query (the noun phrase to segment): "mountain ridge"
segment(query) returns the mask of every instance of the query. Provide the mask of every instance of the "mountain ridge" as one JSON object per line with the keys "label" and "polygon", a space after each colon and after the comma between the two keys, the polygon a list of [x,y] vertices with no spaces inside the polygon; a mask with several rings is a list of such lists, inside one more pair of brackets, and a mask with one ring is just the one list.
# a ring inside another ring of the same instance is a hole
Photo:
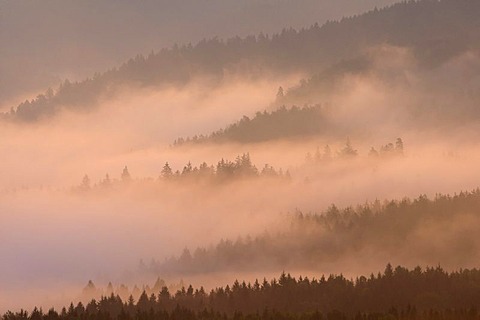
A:
{"label": "mountain ridge", "polygon": [[95,104],[100,94],[120,84],[128,85],[134,83],[141,86],[182,85],[194,80],[196,76],[207,75],[221,80],[227,71],[240,75],[249,75],[253,69],[259,74],[263,72],[274,72],[280,76],[295,72],[306,72],[310,74],[320,71],[339,61],[352,59],[369,47],[381,44],[387,44],[412,48],[416,57],[425,65],[435,66],[464,51],[479,48],[480,28],[476,13],[480,13],[480,3],[470,0],[455,1],[451,0],[436,1],[422,0],[398,3],[381,9],[375,9],[361,15],[347,18],[320,26],[316,24],[307,29],[284,29],[281,33],[271,36],[261,35],[242,38],[238,37],[222,40],[216,38],[201,41],[195,45],[176,46],[153,53],[146,57],[139,55],[120,66],[80,82],[71,83],[66,81],[52,94],[39,95],[35,100],[25,102],[3,114],[3,118],[25,121],[33,121],[56,114],[59,110],[65,108],[76,109],[86,101],[90,106]]}

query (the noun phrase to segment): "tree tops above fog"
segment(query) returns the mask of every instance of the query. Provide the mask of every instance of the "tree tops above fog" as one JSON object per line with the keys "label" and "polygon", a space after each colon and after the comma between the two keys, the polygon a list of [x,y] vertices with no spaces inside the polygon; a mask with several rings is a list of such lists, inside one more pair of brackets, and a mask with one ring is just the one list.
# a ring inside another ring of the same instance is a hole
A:
{"label": "tree tops above fog", "polygon": [[[333,160],[352,159],[359,155],[358,150],[353,145],[348,137],[345,145],[340,149],[334,153],[329,145],[326,145],[323,149],[323,153],[318,146],[314,153],[308,152],[305,157],[306,163],[309,164],[323,164],[328,163]],[[368,153],[368,157],[374,159],[397,157],[404,155],[404,144],[402,138],[396,138],[395,144],[390,142],[385,145],[380,146],[379,151],[373,146]]]}
{"label": "tree tops above fog", "polygon": [[236,157],[235,161],[226,160],[222,158],[217,164],[216,166],[211,165],[209,166],[205,161],[198,167],[193,167],[190,161],[183,167],[182,171],[178,170],[174,172],[171,168],[168,162],[163,166],[161,173],[160,178],[166,180],[187,178],[200,179],[214,179],[218,181],[227,181],[232,179],[258,177],[260,176],[267,177],[289,177],[288,171],[284,174],[282,168],[277,172],[273,167],[267,164],[260,170],[253,164],[248,153],[246,153]]}
{"label": "tree tops above fog", "polygon": [[470,49],[478,49],[480,41],[480,27],[477,22],[480,14],[480,3],[475,0],[422,0],[420,1],[405,1],[380,10],[374,10],[364,14],[299,30],[285,29],[280,33],[270,36],[262,34],[243,38],[237,37],[224,40],[216,38],[201,41],[195,45],[175,46],[147,56],[138,55],[120,66],[82,81],[72,83],[67,80],[54,91],[50,89],[33,100],[28,100],[2,115],[4,118],[25,121],[34,121],[44,117],[53,115],[63,108],[87,110],[94,107],[100,96],[110,97],[120,85],[135,85],[141,87],[183,85],[199,76],[207,76],[218,81],[226,74],[234,74],[238,76],[257,76],[264,71],[271,73],[282,74],[293,72],[300,72],[311,75],[341,61],[354,58],[365,49],[372,46],[387,44],[412,48],[421,64],[428,66],[434,66],[460,53]]}
{"label": "tree tops above fog", "polygon": [[[185,165],[182,170],[173,170],[168,161],[163,165],[158,180],[165,183],[178,182],[195,182],[218,183],[229,182],[241,179],[260,178],[290,179],[290,173],[281,169],[277,170],[266,163],[260,170],[255,166],[250,157],[249,152],[236,157],[234,161],[222,158],[216,165],[209,165],[204,161],[198,166],[193,166],[190,161]],[[80,185],[73,189],[77,191],[87,191],[93,188],[108,188],[120,184],[128,184],[134,180],[130,174],[127,166],[125,166],[122,172],[120,180],[113,179],[107,173],[104,178],[92,186],[91,181],[88,175],[84,176]],[[147,178],[151,182],[154,178]]]}
{"label": "tree tops above fog", "polygon": [[[259,169],[252,161],[249,153],[245,153],[236,157],[234,161],[223,158],[215,165],[204,162],[195,167],[190,161],[184,165],[182,169],[174,169],[168,161],[162,166],[157,181],[168,183],[177,182],[194,183],[198,182],[203,183],[221,183],[237,181],[243,179],[269,178],[282,179],[289,182],[292,178],[290,170],[276,169],[267,163]],[[336,151],[332,151],[329,145],[324,146],[323,153],[318,146],[316,150],[313,154],[309,152],[305,155],[306,165],[326,165],[345,160],[353,160],[359,156],[359,152],[347,138],[346,144]],[[127,166],[125,166],[122,171],[119,179],[114,179],[107,173],[104,178],[92,185],[92,182],[88,174],[83,177],[79,186],[72,188],[76,191],[87,191],[93,188],[107,188],[121,184],[127,185],[131,182],[140,180],[132,177]],[[389,143],[380,147],[378,152],[373,146],[368,153],[368,157],[372,159],[382,159],[403,156],[404,148],[403,142],[401,138],[397,138],[395,144]],[[154,181],[154,178],[145,178],[140,181]],[[200,138],[196,140],[200,142]]]}

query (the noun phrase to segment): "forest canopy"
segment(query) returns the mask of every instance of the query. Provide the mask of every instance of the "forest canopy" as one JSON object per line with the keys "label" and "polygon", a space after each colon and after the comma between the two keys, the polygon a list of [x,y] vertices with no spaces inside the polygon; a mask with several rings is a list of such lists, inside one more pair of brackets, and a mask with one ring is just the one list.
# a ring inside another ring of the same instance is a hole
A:
{"label": "forest canopy", "polygon": [[195,289],[190,285],[171,293],[166,286],[148,295],[144,290],[136,300],[132,295],[125,301],[113,293],[98,300],[93,299],[85,305],[81,302],[62,309],[60,313],[51,308],[48,313],[36,308],[30,313],[23,310],[17,313],[9,312],[3,315],[2,320],[93,319],[140,319],[148,320],[161,319],[236,319],[286,319],[338,320],[347,319],[414,319],[418,320],[449,319],[478,319],[480,303],[480,271],[476,269],[446,272],[440,266],[423,269],[418,267],[411,270],[400,266],[394,268],[389,263],[382,273],[348,279],[341,275],[322,275],[318,278],[294,277],[284,272],[278,278],[257,280],[253,283],[235,281],[231,286],[218,287],[208,292],[202,287]]}

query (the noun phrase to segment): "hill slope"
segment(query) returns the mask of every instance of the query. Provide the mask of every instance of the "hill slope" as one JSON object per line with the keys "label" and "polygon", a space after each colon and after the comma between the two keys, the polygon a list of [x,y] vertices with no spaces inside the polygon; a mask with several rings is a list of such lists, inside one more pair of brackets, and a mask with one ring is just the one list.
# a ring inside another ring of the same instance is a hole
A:
{"label": "hill slope", "polygon": [[438,1],[422,0],[424,1],[400,3],[381,10],[375,10],[362,15],[344,19],[338,22],[329,22],[322,26],[315,25],[299,31],[288,29],[270,37],[262,35],[224,40],[214,39],[202,41],[194,46],[173,47],[145,57],[138,56],[119,67],[81,82],[72,84],[66,82],[55,93],[39,96],[36,100],[23,103],[3,117],[26,121],[33,121],[52,114],[65,107],[75,109],[94,104],[98,97],[123,85],[154,86],[167,85],[183,85],[200,76],[206,76],[221,80],[225,74],[233,74],[240,76],[262,75],[263,72],[274,73],[278,75],[301,72],[312,75],[342,60],[355,58],[362,52],[373,46],[384,44],[410,48],[418,59],[419,63],[427,67],[434,67],[454,56],[480,47],[480,23],[478,19],[480,12],[480,2],[470,0],[448,0]]}

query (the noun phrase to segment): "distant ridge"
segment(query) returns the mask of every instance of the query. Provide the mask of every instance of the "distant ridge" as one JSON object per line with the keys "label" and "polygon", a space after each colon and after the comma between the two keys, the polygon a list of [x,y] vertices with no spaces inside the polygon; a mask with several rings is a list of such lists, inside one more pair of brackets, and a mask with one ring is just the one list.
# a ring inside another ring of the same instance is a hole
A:
{"label": "distant ridge", "polygon": [[423,0],[403,2],[381,9],[376,9],[364,14],[300,30],[286,29],[272,36],[261,35],[223,40],[216,38],[199,42],[195,45],[177,46],[144,56],[138,56],[118,67],[80,82],[71,83],[66,81],[56,91],[51,90],[33,100],[26,101],[1,116],[5,119],[20,121],[34,121],[54,115],[64,108],[76,110],[92,109],[100,97],[113,94],[120,85],[134,85],[142,87],[169,85],[181,86],[193,81],[198,76],[209,76],[220,80],[227,73],[243,76],[260,75],[265,72],[281,75],[296,72],[311,74],[317,73],[342,60],[355,58],[362,51],[372,46],[383,44],[406,47],[412,49],[419,61],[427,67],[434,67],[460,53],[480,47],[480,2],[473,0]]}

